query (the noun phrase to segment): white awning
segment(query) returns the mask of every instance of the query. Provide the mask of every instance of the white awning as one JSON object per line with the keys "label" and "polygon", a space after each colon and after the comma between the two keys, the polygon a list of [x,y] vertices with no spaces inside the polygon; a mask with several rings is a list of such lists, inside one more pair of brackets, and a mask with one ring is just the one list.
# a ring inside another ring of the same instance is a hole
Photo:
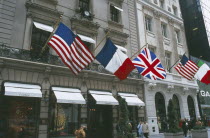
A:
{"label": "white awning", "polygon": [[123,52],[127,53],[127,49],[121,46],[118,45],[114,45],[121,50]]}
{"label": "white awning", "polygon": [[123,98],[124,98],[128,105],[133,106],[145,106],[145,103],[144,102],[140,100],[136,94],[124,93],[118,93],[119,96]]}
{"label": "white awning", "polygon": [[46,25],[41,23],[35,22],[33,22],[36,28],[49,32],[53,32],[53,30],[54,30],[52,26]]}
{"label": "white awning", "polygon": [[123,9],[116,6],[114,6],[116,9],[122,12],[123,12]]}
{"label": "white awning", "polygon": [[94,44],[96,43],[94,39],[90,38],[90,37],[79,34],[77,34],[81,39],[81,40]]}
{"label": "white awning", "polygon": [[79,89],[71,88],[56,87],[52,87],[52,89],[54,93],[57,100],[57,103],[64,103],[79,104],[86,104],[86,102]]}
{"label": "white awning", "polygon": [[8,96],[13,96],[28,97],[36,97],[41,98],[42,96],[41,87],[38,85],[29,84],[17,83],[10,82],[6,82],[4,83],[5,91],[5,95]]}
{"label": "white awning", "polygon": [[104,91],[99,91],[89,90],[89,92],[93,97],[96,101],[96,104],[107,105],[119,105],[118,101],[113,97],[112,93]]}

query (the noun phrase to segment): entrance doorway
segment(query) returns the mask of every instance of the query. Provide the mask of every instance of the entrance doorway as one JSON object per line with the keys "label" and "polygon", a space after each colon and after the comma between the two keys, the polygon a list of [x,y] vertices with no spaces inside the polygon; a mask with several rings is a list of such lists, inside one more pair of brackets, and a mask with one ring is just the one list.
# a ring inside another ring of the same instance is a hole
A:
{"label": "entrance doorway", "polygon": [[39,113],[40,99],[35,98],[11,97],[7,96],[4,96],[0,97],[0,137],[3,138],[18,138],[20,137],[25,138],[23,137],[32,138],[36,138],[38,134],[37,133],[38,127]]}
{"label": "entrance doorway", "polygon": [[88,105],[88,127],[87,138],[112,138],[113,136],[112,112],[112,106],[110,105],[97,105],[95,101],[91,95],[88,95],[89,104]]}

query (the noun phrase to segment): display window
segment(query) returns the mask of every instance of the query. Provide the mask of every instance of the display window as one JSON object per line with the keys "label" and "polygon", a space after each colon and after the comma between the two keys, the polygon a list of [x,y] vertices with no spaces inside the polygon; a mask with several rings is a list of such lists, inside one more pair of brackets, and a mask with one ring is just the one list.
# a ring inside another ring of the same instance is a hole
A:
{"label": "display window", "polygon": [[79,120],[80,112],[80,105],[76,104],[60,103],[56,103],[55,97],[53,95],[53,99],[50,106],[50,137],[53,138],[60,138],[67,137],[67,136],[71,138],[75,137],[74,134],[75,130],[79,128],[79,124],[80,124]]}
{"label": "display window", "polygon": [[2,96],[0,99],[0,137],[5,138],[36,138],[38,134],[37,131],[38,131],[39,117],[40,103],[40,99],[36,98],[14,97],[6,96]]}

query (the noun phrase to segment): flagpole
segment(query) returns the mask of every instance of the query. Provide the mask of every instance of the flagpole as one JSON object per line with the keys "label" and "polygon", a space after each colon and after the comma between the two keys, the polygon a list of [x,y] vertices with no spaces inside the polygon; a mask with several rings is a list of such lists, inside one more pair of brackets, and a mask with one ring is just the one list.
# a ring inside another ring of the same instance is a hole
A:
{"label": "flagpole", "polygon": [[104,40],[107,36],[109,33],[109,31],[108,31],[101,41],[99,43],[94,50],[95,51]]}
{"label": "flagpole", "polygon": [[[180,59],[179,59],[167,70],[170,71],[170,69],[174,67],[175,63],[176,65],[177,63]],[[185,55],[186,51],[185,53],[182,55]]]}
{"label": "flagpole", "polygon": [[54,27],[54,29],[51,33],[45,44],[40,53],[40,57],[42,55],[48,45],[49,44],[47,44],[54,34],[56,29],[58,26],[61,20],[62,16],[60,16],[60,17],[57,21]]}
{"label": "flagpole", "polygon": [[132,59],[132,57],[133,57],[138,53],[145,47],[149,44],[146,44],[135,53],[129,58]]}

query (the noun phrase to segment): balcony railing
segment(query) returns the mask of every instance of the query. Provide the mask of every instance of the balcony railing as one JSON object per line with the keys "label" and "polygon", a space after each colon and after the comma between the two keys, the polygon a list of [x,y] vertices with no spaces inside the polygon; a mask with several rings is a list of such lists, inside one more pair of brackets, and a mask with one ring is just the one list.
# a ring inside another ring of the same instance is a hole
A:
{"label": "balcony railing", "polygon": [[[33,50],[27,50],[10,47],[3,44],[1,44],[0,47],[0,57],[4,57],[16,59],[28,61],[43,63],[60,66],[65,66],[59,57],[54,55],[48,54],[47,54],[40,56],[33,56],[36,55],[40,55],[40,52],[35,53]],[[103,66],[101,64],[97,64],[92,62],[89,66],[88,66],[83,70],[89,70],[98,72],[103,73],[110,74],[109,72],[105,70]],[[133,71],[134,72],[131,72],[129,76],[130,78],[141,79],[141,77],[138,73]]]}

